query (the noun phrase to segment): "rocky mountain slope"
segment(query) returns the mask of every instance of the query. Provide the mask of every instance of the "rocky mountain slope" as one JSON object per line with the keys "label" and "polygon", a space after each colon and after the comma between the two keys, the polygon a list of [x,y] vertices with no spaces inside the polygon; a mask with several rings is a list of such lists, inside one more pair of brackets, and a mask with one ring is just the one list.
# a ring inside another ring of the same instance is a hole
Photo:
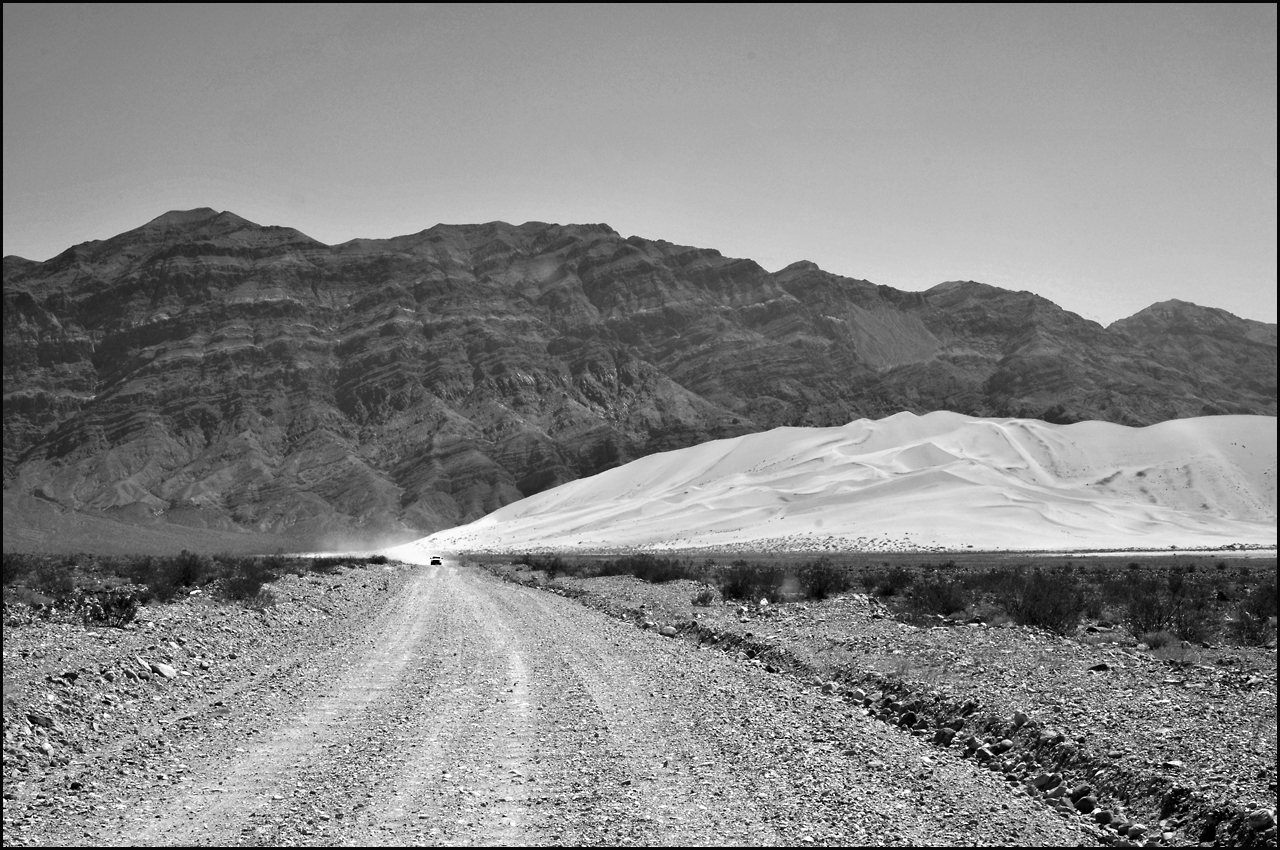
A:
{"label": "rocky mountain slope", "polygon": [[[1096,418],[1135,426],[1201,414],[1276,414],[1276,328],[1196,305],[1166,301],[1105,329],[1035,295],[955,281],[915,294],[834,275],[803,261],[771,274],[752,261],[723,257],[716,251],[621,235],[604,225],[440,225],[416,234],[328,246],[288,227],[262,227],[226,211],[173,211],[111,239],[80,244],[44,263],[4,258],[4,432],[5,548],[13,548],[18,527],[48,527],[49,515],[83,511],[136,524],[293,535],[296,540],[348,534],[413,536],[477,518],[517,499],[654,452],[785,425],[836,426],[857,418],[946,409],[972,415],[1034,417],[1057,423]],[[34,531],[23,548],[66,544]]]}

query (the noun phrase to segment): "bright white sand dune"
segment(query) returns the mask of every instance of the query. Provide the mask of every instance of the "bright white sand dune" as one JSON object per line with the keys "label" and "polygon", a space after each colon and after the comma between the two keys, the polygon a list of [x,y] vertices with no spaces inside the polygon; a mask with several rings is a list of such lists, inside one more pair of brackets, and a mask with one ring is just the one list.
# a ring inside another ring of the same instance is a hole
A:
{"label": "bright white sand dune", "polygon": [[1258,416],[1224,416],[1177,420],[1138,429],[1097,421],[1060,426],[1034,420],[974,418],[946,411],[919,416],[907,413],[830,428],[782,428],[651,456],[516,502],[466,526],[446,530],[388,552],[414,561],[431,554],[472,550],[507,551],[663,549],[870,551],[929,549],[1057,549],[1214,547],[1229,544],[1276,545],[1276,418]]}

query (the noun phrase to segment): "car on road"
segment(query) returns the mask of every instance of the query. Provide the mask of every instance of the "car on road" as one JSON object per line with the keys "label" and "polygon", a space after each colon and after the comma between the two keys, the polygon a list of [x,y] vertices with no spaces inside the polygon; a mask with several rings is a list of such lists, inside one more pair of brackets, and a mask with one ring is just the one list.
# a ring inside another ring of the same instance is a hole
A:
{"label": "car on road", "polygon": [[442,565],[443,562],[441,557],[434,556],[430,558],[429,564],[433,566]]}

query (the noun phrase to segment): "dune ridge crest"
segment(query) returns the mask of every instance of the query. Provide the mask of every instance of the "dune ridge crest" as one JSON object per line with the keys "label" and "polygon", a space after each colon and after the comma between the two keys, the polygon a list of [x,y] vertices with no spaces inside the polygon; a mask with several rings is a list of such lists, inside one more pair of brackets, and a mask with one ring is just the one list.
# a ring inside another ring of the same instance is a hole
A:
{"label": "dune ridge crest", "polygon": [[513,503],[470,524],[437,533],[402,547],[416,551],[573,551],[635,549],[695,549],[809,551],[884,551],[956,549],[1067,549],[1274,546],[1276,542],[1276,418],[1244,415],[1173,420],[1142,428],[1095,421],[1058,425],[1031,419],[983,418],[942,411],[919,416],[908,412],[826,428],[785,427],[656,454]]}

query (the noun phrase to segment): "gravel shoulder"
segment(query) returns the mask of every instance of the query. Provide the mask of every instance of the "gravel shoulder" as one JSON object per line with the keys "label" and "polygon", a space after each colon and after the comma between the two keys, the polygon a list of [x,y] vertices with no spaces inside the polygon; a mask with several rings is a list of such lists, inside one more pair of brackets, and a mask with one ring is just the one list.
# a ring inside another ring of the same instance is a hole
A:
{"label": "gravel shoulder", "polygon": [[[189,600],[157,611],[152,627],[103,634],[42,622],[5,630],[5,844],[298,844],[932,844],[1073,845],[1097,843],[1097,828],[1012,791],[1004,778],[875,720],[843,698],[697,643],[666,638],[570,599],[502,580],[476,567],[449,565],[345,572],[338,576],[287,578],[275,589],[281,603],[262,614]],[[122,670],[163,653],[175,677],[128,678]],[[31,722],[44,711],[52,726]]]}

